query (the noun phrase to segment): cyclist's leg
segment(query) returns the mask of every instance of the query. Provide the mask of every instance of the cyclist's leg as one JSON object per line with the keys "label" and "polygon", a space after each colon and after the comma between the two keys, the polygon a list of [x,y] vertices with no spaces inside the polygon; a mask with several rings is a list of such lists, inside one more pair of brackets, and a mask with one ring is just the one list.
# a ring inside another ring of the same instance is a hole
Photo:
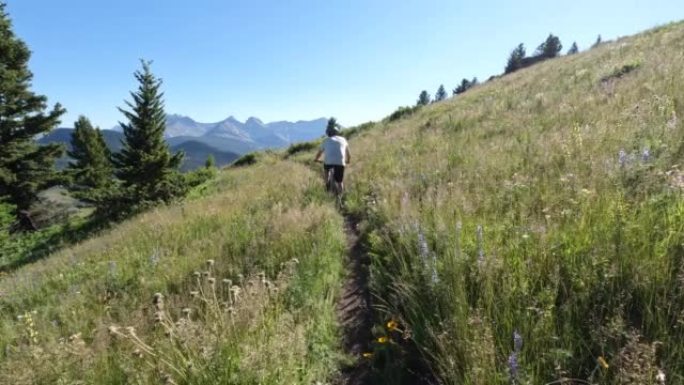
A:
{"label": "cyclist's leg", "polygon": [[335,166],[335,180],[338,194],[342,194],[344,191],[344,175],[345,167],[343,166]]}
{"label": "cyclist's leg", "polygon": [[326,191],[331,191],[332,183],[332,166],[324,164],[323,176],[325,185]]}

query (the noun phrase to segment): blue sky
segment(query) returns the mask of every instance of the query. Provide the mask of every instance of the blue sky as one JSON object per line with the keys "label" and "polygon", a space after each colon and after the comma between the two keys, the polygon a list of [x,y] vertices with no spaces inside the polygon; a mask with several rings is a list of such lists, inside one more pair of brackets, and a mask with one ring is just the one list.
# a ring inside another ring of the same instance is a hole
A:
{"label": "blue sky", "polygon": [[106,1],[84,0],[5,0],[16,33],[33,50],[30,67],[34,75],[33,90],[68,108],[61,126],[71,126],[78,115],[85,115],[102,128],[111,128],[122,118],[117,109],[136,86],[132,73],[140,67],[139,58],[153,60],[153,72],[163,79],[167,113],[185,114],[201,122],[215,122],[232,115],[242,120],[254,115],[265,121],[309,119],[335,115],[344,126],[379,119],[392,112],[397,106],[414,104],[420,91],[426,88],[432,95],[442,82],[449,91],[464,77],[484,79],[502,72],[509,53],[521,41],[531,53],[550,32],[560,37],[565,51],[574,40],[584,50],[601,34],[605,40],[628,35],[671,21],[684,19],[684,8],[679,0],[470,1],[420,0],[252,0],[236,1],[222,0],[128,0]]}

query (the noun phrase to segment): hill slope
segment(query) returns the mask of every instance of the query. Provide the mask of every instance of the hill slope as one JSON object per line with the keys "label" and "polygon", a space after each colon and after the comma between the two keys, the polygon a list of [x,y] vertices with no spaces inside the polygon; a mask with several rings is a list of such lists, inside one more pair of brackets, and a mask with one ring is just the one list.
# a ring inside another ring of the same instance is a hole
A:
{"label": "hill slope", "polygon": [[567,377],[600,384],[656,384],[665,375],[670,383],[684,383],[684,218],[681,165],[684,157],[684,24],[678,23],[603,45],[582,54],[548,61],[479,86],[456,98],[433,105],[404,120],[380,125],[350,143],[355,161],[350,170],[351,210],[367,218],[372,252],[376,256],[370,273],[382,318],[396,318],[400,329],[410,331],[410,343],[395,333],[388,363],[375,362],[394,383],[416,383],[415,372],[445,384],[549,383]]}
{"label": "hill slope", "polygon": [[[441,383],[446,384],[570,383],[633,384],[684,383],[684,202],[682,198],[684,174],[679,169],[684,153],[684,24],[678,23],[612,42],[582,54],[551,60],[473,88],[461,96],[420,109],[412,115],[358,131],[350,141],[353,160],[348,172],[347,213],[361,220],[358,229],[371,256],[370,283],[376,309],[369,350],[361,360],[371,367],[375,384]],[[0,347],[5,354],[0,374],[9,383],[99,382],[121,384],[134,377],[141,383],[309,383],[333,381],[343,363],[333,302],[339,294],[343,248],[343,221],[321,189],[317,171],[296,162],[310,163],[312,152],[302,152],[284,160],[265,154],[256,165],[226,170],[213,185],[211,196],[144,214],[86,242],[10,273],[0,279]]]}

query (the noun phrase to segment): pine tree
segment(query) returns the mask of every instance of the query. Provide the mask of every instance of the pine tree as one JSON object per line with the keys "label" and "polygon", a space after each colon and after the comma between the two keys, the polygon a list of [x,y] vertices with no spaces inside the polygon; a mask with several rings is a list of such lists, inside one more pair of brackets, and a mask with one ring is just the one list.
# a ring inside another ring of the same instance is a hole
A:
{"label": "pine tree", "polygon": [[526,51],[524,45],[521,43],[512,51],[509,57],[505,70],[506,74],[516,71],[522,67],[522,62],[526,55]]}
{"label": "pine tree", "polygon": [[205,162],[205,168],[210,169],[214,168],[216,167],[216,163],[215,158],[213,154],[209,154]]}
{"label": "pine tree", "polygon": [[111,154],[105,143],[102,133],[98,128],[94,128],[88,119],[81,115],[74,126],[75,128],[72,134],[71,145],[72,149],[67,153],[73,160],[68,167],[68,172],[73,178],[72,189],[79,192],[80,197],[87,199],[95,199],[99,192],[103,189],[108,187],[112,184],[113,170],[111,162]]}
{"label": "pine tree", "polygon": [[38,191],[58,182],[58,175],[54,167],[55,159],[62,155],[64,149],[59,145],[49,145],[39,146],[34,139],[37,135],[48,132],[59,124],[59,117],[66,111],[57,103],[51,111],[46,113],[47,97],[35,94],[30,90],[32,74],[28,68],[30,52],[26,44],[14,35],[9,17],[5,10],[5,4],[0,1],[0,200],[4,199],[19,211],[28,209],[35,200]]}
{"label": "pine tree", "polygon": [[576,42],[573,42],[572,46],[570,48],[567,53],[567,55],[573,55],[578,53],[579,51],[579,49]]}
{"label": "pine tree", "polygon": [[417,103],[418,106],[425,106],[429,104],[430,104],[431,100],[430,94],[427,91],[423,90],[420,94]]}
{"label": "pine tree", "polygon": [[550,33],[546,40],[537,48],[536,55],[547,59],[554,58],[558,56],[562,49],[562,45],[559,38]]}
{"label": "pine tree", "polygon": [[458,86],[453,90],[453,94],[456,95],[460,94],[464,92],[469,88],[470,88],[470,82],[469,80],[464,78]]}
{"label": "pine tree", "polygon": [[446,91],[444,87],[444,85],[440,85],[435,95],[434,103],[435,102],[437,102],[445,100],[447,97],[448,96]]}
{"label": "pine tree", "polygon": [[168,201],[183,194],[187,189],[177,171],[184,157],[182,152],[172,155],[167,144],[164,139],[164,133],[166,126],[163,97],[160,91],[161,81],[154,76],[150,69],[150,63],[142,61],[142,70],[136,71],[135,77],[140,84],[136,92],[131,92],[132,102],[125,102],[131,111],[119,108],[120,112],[126,117],[129,123],[120,123],[123,128],[124,137],[122,151],[113,155],[113,162],[116,168],[115,174],[122,181],[122,197],[126,205],[135,205],[158,201]]}

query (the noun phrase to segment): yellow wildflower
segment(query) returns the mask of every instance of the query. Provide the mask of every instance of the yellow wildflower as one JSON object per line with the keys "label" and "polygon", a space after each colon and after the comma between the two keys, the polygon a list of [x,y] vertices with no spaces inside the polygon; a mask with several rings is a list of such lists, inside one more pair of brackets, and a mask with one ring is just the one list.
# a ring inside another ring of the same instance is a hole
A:
{"label": "yellow wildflower", "polygon": [[597,360],[600,365],[601,366],[605,369],[608,369],[609,367],[609,365],[603,356],[599,356]]}
{"label": "yellow wildflower", "polygon": [[373,353],[369,352],[366,352],[362,353],[362,355],[363,357],[369,359],[367,358],[371,358],[373,357]]}
{"label": "yellow wildflower", "polygon": [[392,320],[389,320],[386,325],[388,330],[391,331],[393,331],[397,329],[398,328],[398,324],[396,321]]}
{"label": "yellow wildflower", "polygon": [[378,337],[377,340],[378,343],[383,344],[387,343],[389,341],[388,337],[384,336],[380,336],[382,337]]}

